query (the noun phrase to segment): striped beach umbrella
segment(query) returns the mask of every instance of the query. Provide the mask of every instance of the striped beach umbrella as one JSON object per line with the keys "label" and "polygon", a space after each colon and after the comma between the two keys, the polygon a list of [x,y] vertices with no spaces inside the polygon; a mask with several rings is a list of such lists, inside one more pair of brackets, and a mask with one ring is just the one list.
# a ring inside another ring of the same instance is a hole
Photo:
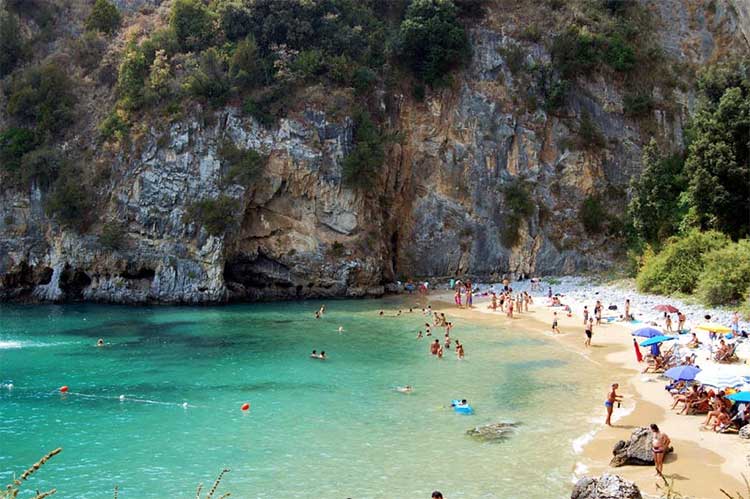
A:
{"label": "striped beach umbrella", "polygon": [[750,370],[739,368],[735,366],[719,366],[713,365],[705,368],[695,376],[695,381],[718,389],[730,387],[735,388],[745,385],[750,379]]}

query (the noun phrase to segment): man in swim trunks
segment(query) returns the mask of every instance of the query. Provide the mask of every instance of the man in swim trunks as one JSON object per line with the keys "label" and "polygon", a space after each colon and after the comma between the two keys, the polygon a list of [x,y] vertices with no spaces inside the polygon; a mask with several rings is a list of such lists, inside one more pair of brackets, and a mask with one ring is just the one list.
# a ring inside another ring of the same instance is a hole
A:
{"label": "man in swim trunks", "polygon": [[585,333],[587,338],[584,345],[588,348],[591,344],[591,341],[593,333],[593,319],[590,319],[588,323],[585,328]]}
{"label": "man in swim trunks", "polygon": [[619,384],[615,383],[611,385],[611,391],[608,393],[607,398],[604,404],[607,411],[607,415],[605,423],[607,426],[611,426],[611,418],[614,406],[614,403],[619,402],[622,398],[622,396],[616,394],[616,390],[619,388]]}
{"label": "man in swim trunks", "polygon": [[438,339],[435,339],[433,343],[431,344],[430,349],[430,353],[433,355],[437,355],[438,351],[439,347],[440,349],[440,344]]}
{"label": "man in swim trunks", "polygon": [[560,333],[558,326],[558,321],[557,312],[554,312],[553,314],[552,331],[554,333]]}

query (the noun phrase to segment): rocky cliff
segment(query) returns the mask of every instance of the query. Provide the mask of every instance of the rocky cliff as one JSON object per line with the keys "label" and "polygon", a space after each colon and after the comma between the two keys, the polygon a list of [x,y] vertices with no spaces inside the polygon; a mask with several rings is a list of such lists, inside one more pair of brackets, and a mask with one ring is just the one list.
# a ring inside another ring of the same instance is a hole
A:
{"label": "rocky cliff", "polygon": [[[88,300],[124,303],[193,303],[334,296],[381,295],[395,280],[416,277],[430,279],[464,274],[485,277],[507,274],[564,273],[609,267],[621,254],[614,220],[626,209],[628,181],[639,172],[642,146],[652,135],[681,149],[684,127],[693,107],[691,85],[652,88],[658,102],[645,119],[630,117],[623,111],[625,90],[616,73],[576,79],[562,106],[552,112],[541,105],[543,81],[529,77],[511,58],[522,58],[523,68],[542,67],[551,60],[547,45],[520,35],[532,23],[546,30],[548,13],[521,2],[489,2],[484,17],[469,29],[473,56],[449,88],[428,93],[421,102],[407,92],[383,91],[376,97],[386,125],[398,138],[388,143],[386,161],[373,189],[362,193],[343,184],[341,162],[353,145],[353,120],[345,113],[334,112],[314,96],[327,90],[313,87],[297,95],[295,106],[274,125],[264,125],[243,113],[235,103],[212,111],[196,105],[174,120],[150,120],[137,140],[119,148],[102,147],[90,139],[85,126],[70,146],[87,149],[88,161],[99,176],[94,191],[97,220],[84,232],[62,228],[44,210],[46,191],[36,184],[29,191],[7,187],[0,189],[0,298],[20,300]],[[699,0],[642,1],[654,14],[660,46],[687,73],[712,60],[747,49],[747,12],[730,2]],[[247,187],[226,181],[219,149],[227,139],[241,148],[257,150],[268,158],[260,178]],[[213,235],[186,217],[191,203],[221,194],[239,201],[226,235]],[[581,225],[580,206],[588,198],[601,200],[608,218],[600,233],[589,233]],[[593,123],[604,142],[595,150],[575,144],[583,119]],[[123,229],[123,241],[114,250],[103,244],[100,235],[107,225]],[[524,192],[530,205],[519,212],[509,195],[511,188]],[[134,18],[136,2],[120,1],[118,5]],[[111,96],[93,96],[90,102],[106,102]]]}

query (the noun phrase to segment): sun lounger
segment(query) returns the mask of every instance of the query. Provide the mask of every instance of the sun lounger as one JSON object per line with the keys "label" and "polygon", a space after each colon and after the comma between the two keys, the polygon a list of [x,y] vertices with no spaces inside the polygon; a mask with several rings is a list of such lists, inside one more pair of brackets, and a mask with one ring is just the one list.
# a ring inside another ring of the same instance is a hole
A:
{"label": "sun lounger", "polygon": [[717,362],[725,363],[729,363],[740,360],[739,359],[736,354],[736,344],[732,344],[727,352],[723,354],[717,354],[715,358]]}

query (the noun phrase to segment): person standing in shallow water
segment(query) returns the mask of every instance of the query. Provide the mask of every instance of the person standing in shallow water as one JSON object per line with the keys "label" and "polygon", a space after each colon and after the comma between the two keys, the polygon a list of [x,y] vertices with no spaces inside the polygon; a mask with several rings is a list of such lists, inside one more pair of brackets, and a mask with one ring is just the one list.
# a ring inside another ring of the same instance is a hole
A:
{"label": "person standing in shallow water", "polygon": [[616,391],[619,387],[619,384],[615,383],[611,385],[611,389],[607,396],[605,403],[604,402],[607,412],[607,416],[605,422],[606,426],[611,426],[611,418],[614,406],[615,403],[619,403],[623,396],[617,395]]}
{"label": "person standing in shallow water", "polygon": [[430,349],[430,353],[433,355],[437,355],[440,347],[439,339],[435,339],[433,343],[431,344]]}

